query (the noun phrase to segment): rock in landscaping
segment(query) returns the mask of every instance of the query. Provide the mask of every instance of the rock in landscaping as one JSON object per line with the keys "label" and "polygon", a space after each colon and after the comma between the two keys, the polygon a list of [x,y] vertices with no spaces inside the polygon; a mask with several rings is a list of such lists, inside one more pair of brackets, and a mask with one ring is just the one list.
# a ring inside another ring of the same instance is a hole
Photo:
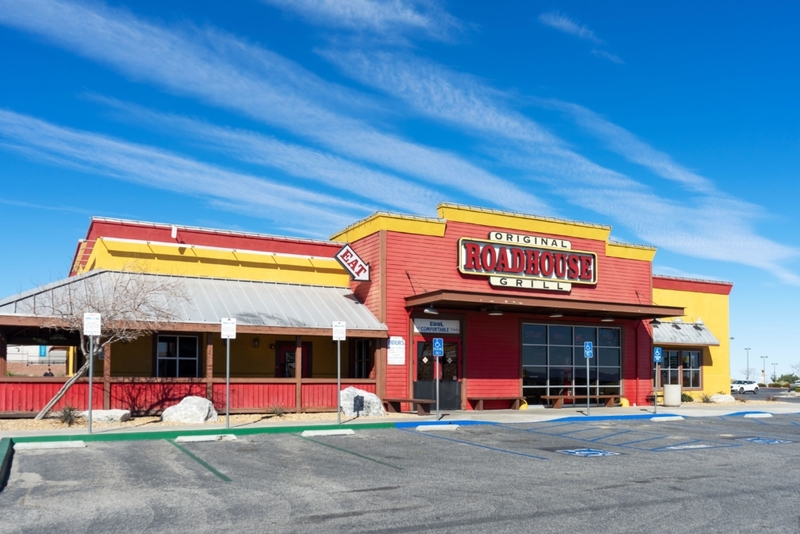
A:
{"label": "rock in landscaping", "polygon": [[362,396],[364,400],[364,404],[363,409],[358,412],[361,416],[385,416],[386,414],[383,408],[382,403],[379,397],[372,393],[352,387],[348,387],[340,392],[340,400],[343,414],[347,416],[354,416],[358,414],[354,410],[354,400],[356,396]]}
{"label": "rock in landscaping", "polygon": [[[131,414],[129,410],[114,409],[112,410],[92,410],[92,418],[93,422],[123,422],[131,419]],[[88,411],[82,411],[77,414],[80,417],[88,420]]]}
{"label": "rock in landscaping", "polygon": [[218,415],[211,401],[201,397],[191,396],[183,399],[179,404],[167,408],[162,412],[161,420],[165,422],[189,424],[201,424],[207,421],[217,421]]}
{"label": "rock in landscaping", "polygon": [[710,397],[711,403],[734,403],[735,401],[734,396],[727,394],[715,394]]}

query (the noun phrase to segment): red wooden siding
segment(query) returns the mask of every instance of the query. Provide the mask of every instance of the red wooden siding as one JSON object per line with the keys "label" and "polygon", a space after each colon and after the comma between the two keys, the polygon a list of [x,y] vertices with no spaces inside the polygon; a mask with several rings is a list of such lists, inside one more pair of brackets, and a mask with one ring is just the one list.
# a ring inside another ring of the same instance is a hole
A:
{"label": "red wooden siding", "polygon": [[122,382],[113,382],[110,389],[112,409],[124,409],[133,412],[148,412],[161,411],[170,406],[177,404],[184,398],[188,396],[206,397],[206,387],[204,382],[189,383],[185,382],[149,381],[142,381]]}
{"label": "red wooden siding", "polygon": [[[230,386],[231,399],[230,408],[235,410],[248,409],[264,410],[275,407],[287,409],[295,409],[295,399],[296,383],[238,383],[232,382]],[[218,411],[224,412],[226,404],[225,392],[226,388],[224,383],[214,383],[213,388],[213,399],[215,407]]]}
{"label": "red wooden siding", "polygon": [[[338,405],[337,394],[337,385],[334,381],[333,383],[325,383],[303,384],[302,389],[302,408],[334,408]],[[343,379],[341,385],[343,390],[350,386],[367,391],[371,393],[375,393],[375,384],[356,383]]]}
{"label": "red wooden siding", "polygon": [[[53,398],[63,385],[65,381],[26,381],[0,382],[0,412],[38,412]],[[65,396],[55,406],[52,410],[59,410],[68,404],[80,410],[88,410],[88,382],[79,382],[72,386]],[[103,384],[95,382],[93,386],[93,409],[103,409]]]}
{"label": "red wooden siding", "polygon": [[[469,313],[466,319],[466,374],[467,382],[466,389],[467,397],[484,395],[489,396],[520,395],[520,379],[521,373],[520,352],[519,317],[511,314],[500,316],[489,316],[477,313]],[[508,408],[508,402],[498,402],[496,406],[487,401],[483,408]]]}

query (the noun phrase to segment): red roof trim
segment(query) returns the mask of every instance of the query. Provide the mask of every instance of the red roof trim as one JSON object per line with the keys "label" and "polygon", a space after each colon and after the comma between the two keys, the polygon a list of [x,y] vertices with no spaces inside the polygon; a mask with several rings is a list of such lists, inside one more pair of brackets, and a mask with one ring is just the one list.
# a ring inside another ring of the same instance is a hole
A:
{"label": "red roof trim", "polygon": [[703,280],[653,275],[653,289],[662,289],[713,294],[729,295],[732,289],[733,284],[729,282]]}

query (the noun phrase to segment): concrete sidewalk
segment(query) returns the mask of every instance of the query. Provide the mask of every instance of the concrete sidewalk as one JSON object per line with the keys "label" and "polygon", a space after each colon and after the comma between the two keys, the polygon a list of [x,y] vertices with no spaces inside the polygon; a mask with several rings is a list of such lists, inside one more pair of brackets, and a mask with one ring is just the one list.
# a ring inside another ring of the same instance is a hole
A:
{"label": "concrete sidewalk", "polygon": [[[505,424],[546,422],[568,419],[602,420],[607,419],[643,419],[658,416],[677,415],[685,417],[720,417],[749,413],[800,414],[800,404],[775,402],[726,405],[688,403],[678,407],[658,407],[657,414],[653,414],[653,407],[592,407],[588,418],[585,407],[571,407],[559,409],[545,408],[533,408],[526,410],[497,410],[475,411],[440,410],[440,423],[467,421],[477,423],[501,423]],[[203,433],[227,431],[224,421],[216,424],[196,425],[154,426],[148,425],[119,428],[96,428],[92,434],[98,436],[151,433]],[[291,421],[281,422],[261,421],[253,423],[231,425],[231,431],[267,429],[313,429],[338,427],[335,421],[322,420],[318,421]],[[395,418],[391,417],[363,419],[353,418],[342,418],[342,427],[355,429],[365,425],[428,424],[437,422],[435,414],[416,418]],[[74,429],[31,431],[0,431],[0,438],[18,438],[48,436],[78,437],[88,435],[85,428]]]}

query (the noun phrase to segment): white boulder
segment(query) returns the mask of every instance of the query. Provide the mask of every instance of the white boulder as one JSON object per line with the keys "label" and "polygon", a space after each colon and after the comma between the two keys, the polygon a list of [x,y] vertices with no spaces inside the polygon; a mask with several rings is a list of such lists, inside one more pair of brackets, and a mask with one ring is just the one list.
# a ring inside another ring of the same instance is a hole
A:
{"label": "white boulder", "polygon": [[179,404],[168,407],[162,413],[161,420],[165,422],[188,424],[201,424],[207,421],[217,421],[218,415],[212,402],[205,398],[194,396],[190,396],[183,399]]}
{"label": "white boulder", "polygon": [[[123,422],[131,419],[131,414],[129,410],[115,409],[111,410],[92,410],[92,418],[93,422]],[[88,411],[82,411],[77,415],[80,417],[88,420]]]}
{"label": "white boulder", "polygon": [[363,396],[364,400],[364,408],[358,412],[361,416],[385,416],[386,414],[383,408],[382,403],[379,397],[372,393],[352,387],[348,387],[340,392],[340,401],[343,414],[347,416],[354,416],[358,413],[354,410],[354,400],[356,396]]}
{"label": "white boulder", "polygon": [[727,394],[715,394],[710,397],[710,401],[713,403],[734,403],[735,401],[734,396]]}

